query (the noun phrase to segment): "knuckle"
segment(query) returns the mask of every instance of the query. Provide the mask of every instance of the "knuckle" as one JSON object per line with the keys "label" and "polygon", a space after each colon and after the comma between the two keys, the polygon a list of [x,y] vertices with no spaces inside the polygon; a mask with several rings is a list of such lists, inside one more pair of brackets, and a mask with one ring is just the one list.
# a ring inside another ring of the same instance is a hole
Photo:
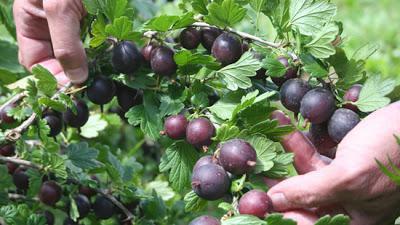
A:
{"label": "knuckle", "polygon": [[70,1],[50,0],[45,0],[47,1],[43,1],[43,9],[46,13],[47,14],[53,14],[65,11],[66,8],[68,7],[67,2],[69,2]]}
{"label": "knuckle", "polygon": [[54,55],[62,64],[69,63],[70,60],[73,59],[75,54],[74,51],[71,50],[66,48],[61,48],[59,49],[54,49]]}

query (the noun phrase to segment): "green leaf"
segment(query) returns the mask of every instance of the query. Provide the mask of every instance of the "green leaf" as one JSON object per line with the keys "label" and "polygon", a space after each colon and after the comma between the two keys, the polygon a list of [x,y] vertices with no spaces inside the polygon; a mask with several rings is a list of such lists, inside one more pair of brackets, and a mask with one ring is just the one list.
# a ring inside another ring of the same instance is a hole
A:
{"label": "green leaf", "polygon": [[241,96],[242,98],[243,92],[241,91],[238,91],[234,92],[230,92],[222,97],[218,102],[208,108],[209,110],[220,118],[224,120],[228,120],[231,119],[233,111],[234,111],[236,107],[240,102]]}
{"label": "green leaf", "polygon": [[70,205],[69,214],[68,214],[71,219],[75,221],[77,221],[80,215],[79,214],[79,213],[78,209],[77,204],[74,198],[70,196],[69,201],[70,199]]}
{"label": "green leaf", "polygon": [[191,98],[191,103],[195,106],[199,108],[203,108],[208,106],[209,104],[208,94],[204,92],[196,92],[198,93],[194,93],[194,94]]}
{"label": "green leaf", "polygon": [[258,174],[259,173],[270,170],[274,165],[273,159],[277,156],[276,152],[275,143],[272,141],[262,136],[258,135],[252,135],[251,139],[247,139],[247,140],[256,151],[257,153],[257,162],[256,166],[254,170],[254,173]]}
{"label": "green leaf", "polygon": [[231,206],[233,205],[226,202],[222,202],[218,204],[218,208],[219,208],[227,212],[228,211],[235,210],[233,206]]}
{"label": "green leaf", "polygon": [[38,103],[46,107],[48,107],[57,111],[62,112],[66,111],[66,107],[62,102],[55,100],[52,99],[46,96],[44,96],[39,98]]}
{"label": "green leaf", "polygon": [[43,93],[48,96],[52,96],[55,92],[57,88],[57,81],[53,75],[47,69],[42,66],[38,64],[32,68],[32,72],[37,80],[37,86],[39,90]]}
{"label": "green leaf", "polygon": [[295,225],[298,223],[290,219],[286,219],[282,217],[284,216],[281,214],[274,213],[274,214],[267,215],[269,216],[264,220],[266,221],[268,225]]}
{"label": "green leaf", "polygon": [[68,175],[66,169],[66,164],[65,157],[60,156],[62,155],[51,153],[53,154],[46,154],[43,158],[43,165],[45,165],[48,170],[52,172],[58,177],[63,178],[61,179],[66,179]]}
{"label": "green leaf", "polygon": [[352,58],[357,61],[358,60],[366,60],[377,51],[378,51],[380,47],[378,44],[374,43],[367,43],[356,50],[353,54]]}
{"label": "green leaf", "polygon": [[172,29],[178,29],[187,27],[193,24],[193,23],[197,21],[194,18],[194,14],[191,12],[189,12],[179,17],[179,20],[173,25]]}
{"label": "green leaf", "polygon": [[[103,17],[102,16],[98,16],[96,20],[93,23],[91,27],[92,29],[93,38],[90,41],[90,46],[93,48],[95,48],[99,46],[104,43],[107,39],[108,38],[107,34],[105,30],[106,29],[106,25]],[[86,0],[88,1],[90,0]]]}
{"label": "green leaf", "polygon": [[150,219],[159,220],[163,219],[166,215],[167,213],[167,209],[165,204],[155,191],[154,191],[152,195],[152,198],[149,198],[143,201],[141,205],[141,207],[143,210],[145,217]]}
{"label": "green leaf", "polygon": [[283,76],[286,72],[287,70],[285,66],[279,61],[275,58],[271,57],[266,57],[262,62],[263,66],[267,71],[269,76],[274,77],[279,77]]}
{"label": "green leaf", "polygon": [[86,142],[79,142],[81,143],[74,144],[70,144],[67,148],[66,154],[68,159],[70,160],[73,165],[84,170],[88,169],[92,169],[98,167],[99,163],[96,159],[99,153],[100,152],[96,149],[89,147],[88,143]]}
{"label": "green leaf", "polygon": [[33,169],[29,169],[26,173],[29,177],[29,187],[27,195],[30,197],[32,197],[36,196],[39,191],[42,184],[42,176],[39,172],[39,171]]}
{"label": "green leaf", "polygon": [[323,78],[327,76],[328,75],[328,71],[319,64],[315,62],[316,63],[307,64],[304,66],[303,67],[304,71],[308,73],[311,77],[319,78]]}
{"label": "green leaf", "polygon": [[315,224],[316,225],[349,225],[350,223],[350,218],[347,216],[345,216],[341,214],[339,215],[335,215],[334,217],[326,216],[323,217],[318,220]]}
{"label": "green leaf", "polygon": [[137,40],[141,38],[141,33],[133,31],[133,23],[128,17],[124,16],[114,20],[113,24],[109,24],[105,27],[105,31],[107,34],[116,38],[119,40]]}
{"label": "green leaf", "polygon": [[188,26],[195,22],[194,18],[192,13],[188,13],[181,16],[164,15],[158,16],[160,17],[155,17],[150,20],[146,22],[145,27],[147,29],[157,31],[164,32],[175,29],[180,29],[180,28]]}
{"label": "green leaf", "polygon": [[214,139],[221,142],[229,140],[237,136],[240,132],[240,131],[238,127],[233,125],[223,124],[222,126],[217,129],[216,135]]}
{"label": "green leaf", "polygon": [[100,132],[106,129],[107,125],[108,125],[107,121],[103,119],[101,114],[96,114],[90,116],[87,123],[82,127],[81,126],[81,130],[80,135],[88,139],[98,137],[99,133]]}
{"label": "green leaf", "polygon": [[160,113],[161,117],[163,117],[171,115],[175,115],[179,113],[183,110],[185,106],[181,100],[179,99],[172,99],[171,96],[167,95],[162,95],[160,101],[161,101],[160,108]]}
{"label": "green leaf", "polygon": [[94,15],[95,13],[96,15],[99,9],[100,9],[99,6],[98,0],[82,0],[84,6],[87,12]]}
{"label": "green leaf", "polygon": [[205,15],[209,14],[208,13],[207,4],[208,6],[208,0],[195,0],[191,1],[191,3],[193,10],[197,11],[199,13]]}
{"label": "green leaf", "polygon": [[128,4],[128,1],[126,0],[95,0],[98,1],[98,2],[102,12],[105,14],[110,21],[114,21],[114,19],[118,18],[127,14],[129,8],[127,8]]}
{"label": "green leaf", "polygon": [[347,89],[354,84],[362,79],[364,75],[363,71],[365,63],[365,61],[361,60],[357,60],[353,59],[349,60],[346,55],[343,49],[339,48],[336,48],[336,54],[332,55],[328,60],[329,62],[334,68],[339,78],[339,80],[337,84],[337,86],[343,88],[343,89]]}
{"label": "green leaf", "polygon": [[390,103],[390,99],[384,96],[390,94],[394,89],[397,81],[390,79],[385,79],[377,75],[375,75],[368,78],[360,92],[359,99],[354,104],[363,112],[371,112],[383,107]]}
{"label": "green leaf", "polygon": [[10,188],[14,186],[12,180],[11,176],[9,175],[8,170],[6,165],[0,165],[0,181],[1,179],[0,186],[0,190],[2,190]]}
{"label": "green leaf", "polygon": [[143,101],[143,105],[136,106],[131,108],[125,115],[128,119],[128,122],[132,125],[136,126],[140,124],[141,130],[152,139],[156,139],[160,137],[160,132],[163,128],[162,120],[161,117],[158,104],[159,104],[154,93],[149,91],[145,91]]}
{"label": "green leaf", "polygon": [[145,190],[150,193],[154,190],[163,200],[164,201],[168,201],[174,198],[175,194],[176,195],[174,191],[169,187],[169,183],[165,181],[156,180],[149,183],[147,183]]}
{"label": "green leaf", "polygon": [[169,181],[171,182],[171,186],[178,192],[182,192],[189,186],[190,182],[192,169],[195,163],[198,158],[198,154],[195,148],[187,143],[182,141],[178,141],[169,146],[166,151],[166,157],[162,158],[162,160],[166,160],[166,162],[160,164],[160,171],[163,172],[169,171]]}
{"label": "green leaf", "polygon": [[29,216],[27,220],[27,224],[25,225],[46,225],[47,223],[47,221],[43,214],[33,214],[29,215]]}
{"label": "green leaf", "polygon": [[219,76],[226,82],[227,88],[233,91],[237,90],[239,88],[246,89],[252,86],[250,77],[256,76],[256,71],[261,68],[260,62],[256,59],[253,56],[250,52],[245,52],[238,61],[232,64],[226,66],[215,72]]}
{"label": "green leaf", "polygon": [[[24,71],[23,67],[19,64],[18,57],[18,49],[17,45],[11,43],[6,41],[0,40],[0,49],[3,49],[2,50],[0,54],[0,70],[9,71],[7,72],[14,73],[23,73]],[[16,78],[12,79],[12,73],[10,76],[4,75],[0,76],[0,81],[5,81],[5,83],[7,83],[14,82]]]}
{"label": "green leaf", "polygon": [[208,15],[204,18],[207,23],[221,27],[225,27],[232,26],[236,24],[242,20],[246,15],[247,10],[245,8],[238,4],[233,0],[223,0],[222,3],[218,3],[215,1],[208,5]]}
{"label": "green leaf", "polygon": [[107,165],[107,169],[108,173],[113,180],[115,181],[122,182],[125,172],[125,170],[121,163],[117,158],[115,155],[113,155],[109,150],[107,153],[107,158],[108,162]]}
{"label": "green leaf", "polygon": [[231,183],[231,192],[236,193],[241,191],[244,187],[244,186],[246,179],[246,174],[245,174],[243,175],[242,176],[242,177],[238,179],[234,179]]}
{"label": "green leaf", "polygon": [[194,191],[190,191],[190,192],[186,194],[184,198],[185,206],[185,211],[188,212],[194,212],[203,210],[207,205],[207,201],[203,199],[200,198]]}
{"label": "green leaf", "polygon": [[267,222],[262,220],[257,217],[250,215],[239,215],[230,218],[226,220],[222,221],[222,225],[267,225]]}
{"label": "green leaf", "polygon": [[335,5],[325,0],[318,1],[310,0],[292,0],[291,2],[289,11],[290,15],[290,19],[289,23],[292,27],[293,30],[299,30],[301,34],[308,35],[310,36],[320,31],[327,22],[331,21],[336,12],[337,9]]}
{"label": "green leaf", "polygon": [[304,46],[314,57],[319,58],[327,58],[330,56],[335,54],[335,48],[332,44],[332,41],[334,41],[339,31],[339,29],[337,25],[333,23],[330,23],[325,26],[319,32],[314,35],[313,34],[313,39],[309,43]]}
{"label": "green leaf", "polygon": [[201,66],[204,66],[210,69],[217,69],[219,68],[219,64],[220,63],[216,62],[215,58],[209,55],[205,55],[201,53],[193,53],[188,50],[181,50],[174,55],[174,59],[179,68],[185,67],[189,67],[198,66],[200,70]]}

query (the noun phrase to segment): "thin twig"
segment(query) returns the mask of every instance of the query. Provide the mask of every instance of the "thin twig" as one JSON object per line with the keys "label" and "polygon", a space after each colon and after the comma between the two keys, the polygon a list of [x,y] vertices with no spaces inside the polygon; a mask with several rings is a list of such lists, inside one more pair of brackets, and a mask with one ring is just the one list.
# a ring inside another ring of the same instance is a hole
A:
{"label": "thin twig", "polygon": [[[252,40],[266,45],[272,48],[280,48],[286,44],[282,43],[276,43],[264,40],[260,38],[250,34],[232,29],[233,28],[227,28],[228,31],[236,34],[242,37],[242,38]],[[215,27],[211,25],[203,22],[196,22],[192,24],[193,26],[202,27]]]}
{"label": "thin twig", "polygon": [[36,164],[29,161],[20,159],[13,157],[8,157],[0,156],[0,161],[3,162],[8,162],[23,166],[33,168],[38,170],[42,170],[44,168],[41,166]]}
{"label": "thin twig", "polygon": [[3,109],[19,101],[25,97],[27,93],[23,92],[21,93],[20,93],[14,96],[3,104],[3,105],[0,106],[0,112],[4,110]]}
{"label": "thin twig", "polygon": [[39,201],[39,199],[37,197],[29,198],[23,195],[13,193],[9,193],[8,196],[9,199],[14,200],[26,200]]}
{"label": "thin twig", "polygon": [[95,190],[99,193],[110,200],[111,202],[123,211],[123,213],[128,217],[123,221],[130,221],[134,219],[134,215],[120,202],[113,196],[109,194],[104,191],[100,190]]}
{"label": "thin twig", "polygon": [[[15,142],[21,137],[23,132],[28,129],[28,127],[34,123],[36,119],[37,115],[36,113],[32,113],[32,115],[21,124],[17,127],[11,130],[6,133],[6,138],[8,141]],[[63,93],[71,87],[72,85],[73,84],[69,83],[67,85],[63,87],[55,93],[51,99],[53,99],[53,100],[59,97],[60,94]]]}

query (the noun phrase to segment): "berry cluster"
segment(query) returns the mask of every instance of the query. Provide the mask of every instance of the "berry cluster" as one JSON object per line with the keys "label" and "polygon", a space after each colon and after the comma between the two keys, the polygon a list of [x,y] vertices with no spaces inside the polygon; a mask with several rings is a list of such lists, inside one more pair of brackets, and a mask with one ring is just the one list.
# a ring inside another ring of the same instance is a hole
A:
{"label": "berry cluster", "polygon": [[308,134],[315,146],[322,149],[331,148],[341,141],[346,135],[351,130],[360,122],[360,118],[358,114],[359,110],[353,103],[357,101],[362,87],[361,85],[354,85],[346,92],[343,99],[345,103],[342,108],[337,108],[335,97],[331,90],[326,87],[318,87],[312,88],[308,82],[299,78],[294,78],[286,81],[282,86],[280,90],[281,102],[286,108],[296,114],[300,113],[305,120],[311,122],[311,126]]}

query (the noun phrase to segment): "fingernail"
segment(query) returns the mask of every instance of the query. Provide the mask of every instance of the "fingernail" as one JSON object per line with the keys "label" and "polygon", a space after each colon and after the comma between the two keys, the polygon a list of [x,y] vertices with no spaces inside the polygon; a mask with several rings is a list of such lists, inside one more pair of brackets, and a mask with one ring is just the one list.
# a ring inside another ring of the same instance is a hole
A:
{"label": "fingernail", "polygon": [[78,69],[74,69],[65,71],[66,76],[68,77],[73,84],[80,84],[84,83],[87,79],[88,75],[88,73],[87,69],[81,68],[76,68]]}
{"label": "fingernail", "polygon": [[276,211],[284,210],[283,206],[287,205],[288,203],[288,201],[283,193],[275,193],[270,196],[271,202],[272,200],[273,209]]}

